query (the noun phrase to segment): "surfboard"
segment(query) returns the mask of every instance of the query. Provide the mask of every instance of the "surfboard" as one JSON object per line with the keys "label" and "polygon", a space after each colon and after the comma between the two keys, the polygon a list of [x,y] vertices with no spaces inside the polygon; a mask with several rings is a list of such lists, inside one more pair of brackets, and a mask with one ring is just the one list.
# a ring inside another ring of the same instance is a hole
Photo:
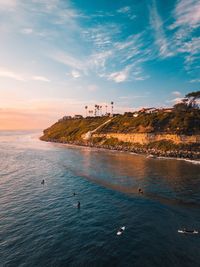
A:
{"label": "surfboard", "polygon": [[181,229],[183,230],[179,229],[178,232],[178,233],[187,234],[198,234],[199,233],[198,230],[187,230]]}
{"label": "surfboard", "polygon": [[122,227],[121,226],[117,232],[117,235],[121,235],[124,231],[125,230],[125,226]]}

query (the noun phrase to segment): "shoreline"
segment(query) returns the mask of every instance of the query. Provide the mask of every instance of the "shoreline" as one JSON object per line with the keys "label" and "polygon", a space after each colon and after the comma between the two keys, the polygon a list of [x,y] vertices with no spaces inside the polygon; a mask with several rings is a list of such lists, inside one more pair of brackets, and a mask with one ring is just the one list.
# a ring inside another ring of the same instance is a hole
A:
{"label": "shoreline", "polygon": [[54,143],[63,144],[82,147],[87,147],[100,149],[118,152],[126,152],[138,155],[142,155],[151,158],[163,158],[170,159],[185,160],[198,163],[198,161],[200,165],[200,152],[198,151],[193,151],[175,150],[171,150],[165,151],[152,148],[143,148],[134,146],[134,145],[130,147],[123,147],[123,145],[117,145],[113,146],[109,145],[102,145],[96,144],[89,142],[74,141],[64,142],[59,141],[55,139],[43,139],[40,137],[39,139],[42,141]]}

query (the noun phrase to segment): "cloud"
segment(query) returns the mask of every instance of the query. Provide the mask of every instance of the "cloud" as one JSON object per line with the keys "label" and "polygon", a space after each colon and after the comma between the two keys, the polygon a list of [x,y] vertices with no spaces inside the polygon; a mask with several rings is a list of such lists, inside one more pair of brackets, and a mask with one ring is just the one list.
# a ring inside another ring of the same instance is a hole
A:
{"label": "cloud", "polygon": [[31,28],[25,28],[21,30],[21,33],[26,34],[28,35],[33,33],[33,29]]}
{"label": "cloud", "polygon": [[130,19],[132,20],[136,18],[136,15],[132,13],[132,10],[130,6],[125,6],[117,10],[117,13],[122,14],[126,16]]}
{"label": "cloud", "polygon": [[131,8],[129,6],[125,6],[117,10],[118,13],[122,13],[125,14],[130,12]]}
{"label": "cloud", "polygon": [[184,98],[178,97],[175,98],[171,100],[165,101],[168,103],[172,103],[176,104],[182,102],[182,99]]}
{"label": "cloud", "polygon": [[59,62],[72,68],[73,69],[77,69],[81,71],[83,71],[85,67],[84,65],[84,61],[81,61],[81,60],[74,57],[65,52],[61,51],[55,51],[57,52],[53,52],[48,56],[54,60]]}
{"label": "cloud", "polygon": [[200,83],[200,79],[194,79],[189,82],[191,83]]}
{"label": "cloud", "polygon": [[88,64],[93,68],[94,67],[96,67],[97,70],[101,69],[105,69],[105,66],[108,59],[112,57],[113,53],[113,51],[111,50],[106,50],[106,51],[94,53],[90,56]]}
{"label": "cloud", "polygon": [[183,94],[181,92],[177,91],[173,91],[172,94],[176,96],[181,96]]}
{"label": "cloud", "polygon": [[47,78],[43,76],[33,76],[32,79],[38,81],[49,82],[51,81]]}
{"label": "cloud", "polygon": [[120,34],[121,29],[121,25],[114,23],[104,23],[103,25],[99,25],[94,27],[90,27],[89,29],[82,31],[83,38],[87,39],[89,41],[94,44],[94,48],[97,49],[101,49],[101,51],[107,49],[111,48],[113,45],[113,39],[119,34]]}
{"label": "cloud", "polygon": [[116,72],[114,72],[108,75],[108,80],[112,80],[116,82],[116,83],[120,83],[128,80],[129,72],[128,68],[125,68],[124,70]]}
{"label": "cloud", "polygon": [[195,37],[193,38],[189,41],[184,43],[182,46],[182,47],[179,48],[179,52],[186,53],[188,53],[192,55],[198,54],[200,51],[200,37]]}
{"label": "cloud", "polygon": [[173,37],[170,42],[173,43],[177,54],[182,54],[184,61],[184,67],[188,74],[195,76],[199,76],[196,70],[199,61],[200,43],[200,39],[195,33],[200,25],[200,4],[199,0],[178,0],[174,10],[173,9],[172,15],[174,22],[167,28],[173,32]]}
{"label": "cloud", "polygon": [[142,76],[138,76],[134,77],[134,80],[139,81],[143,81],[150,78],[150,75],[146,75]]}
{"label": "cloud", "polygon": [[13,79],[19,81],[25,82],[28,81],[33,80],[38,81],[49,82],[51,81],[47,78],[43,76],[32,76],[27,74],[23,74],[16,72],[12,70],[9,70],[4,68],[0,68],[0,77],[8,78]]}
{"label": "cloud", "polygon": [[18,81],[24,81],[26,80],[22,75],[12,71],[2,68],[0,68],[0,76],[2,77],[14,79]]}
{"label": "cloud", "polygon": [[81,77],[80,71],[79,73],[77,70],[72,70],[71,74],[73,78],[76,78],[74,79]]}
{"label": "cloud", "polygon": [[170,27],[171,29],[175,29],[175,28],[184,26],[188,26],[192,28],[197,28],[200,24],[200,4],[199,0],[179,0],[177,3],[174,13],[175,21]]}
{"label": "cloud", "polygon": [[159,52],[160,56],[163,58],[169,57],[173,56],[173,52],[170,50],[168,42],[163,28],[163,23],[161,18],[158,12],[155,0],[153,0],[151,9],[150,10],[150,23],[152,28],[155,33],[154,39],[155,37],[155,43]]}
{"label": "cloud", "polygon": [[[96,72],[98,76],[116,82],[124,82],[128,80],[128,76],[133,80],[143,80],[147,78],[147,75],[143,75],[143,71],[142,66],[143,62],[150,60],[151,57],[149,48],[145,47],[143,37],[144,39],[143,33],[129,35],[127,38],[119,38],[119,27],[113,24],[109,27],[99,27],[95,28],[89,32],[84,32],[89,40],[94,44],[94,49],[101,52],[94,53],[89,57],[89,61],[84,64],[85,68],[88,67],[88,69]],[[119,72],[119,67],[123,68]],[[137,75],[138,69],[140,75]],[[117,40],[115,40],[116,36],[118,36]],[[120,39],[122,41],[117,41]]]}

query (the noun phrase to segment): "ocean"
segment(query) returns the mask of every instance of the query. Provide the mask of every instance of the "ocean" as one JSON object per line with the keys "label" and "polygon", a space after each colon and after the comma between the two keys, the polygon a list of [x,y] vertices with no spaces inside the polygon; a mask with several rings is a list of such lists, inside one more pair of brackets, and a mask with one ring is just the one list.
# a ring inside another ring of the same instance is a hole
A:
{"label": "ocean", "polygon": [[[180,234],[176,231],[184,227],[190,229],[200,229],[200,162],[171,159],[157,158],[151,158],[141,155],[82,147],[43,142],[38,139],[42,132],[20,131],[0,131],[0,266],[4,267],[62,267],[84,267],[124,266],[137,267],[200,267],[200,235],[190,235]],[[127,227],[121,236],[116,235],[117,231],[122,225]],[[138,188],[142,188],[143,194],[138,194]],[[76,209],[79,200],[81,204],[80,209]],[[44,178],[45,184],[40,183]]]}

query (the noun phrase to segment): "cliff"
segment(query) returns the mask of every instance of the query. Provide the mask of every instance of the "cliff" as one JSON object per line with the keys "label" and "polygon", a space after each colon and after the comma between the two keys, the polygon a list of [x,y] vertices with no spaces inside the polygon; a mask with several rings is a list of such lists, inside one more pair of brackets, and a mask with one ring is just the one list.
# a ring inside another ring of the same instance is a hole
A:
{"label": "cliff", "polygon": [[[113,118],[105,117],[91,117],[79,119],[67,119],[56,123],[44,131],[44,134],[41,138],[41,140],[90,146],[101,147],[111,149],[125,150],[143,153],[151,153],[156,154],[159,150],[159,155],[163,153],[168,154],[171,156],[182,156],[192,158],[200,158],[200,110],[196,109],[189,112],[176,112],[174,111],[170,113],[159,112],[154,114],[140,114],[136,117],[129,113],[124,115],[119,115]],[[176,151],[176,155],[174,155],[174,151]]]}

